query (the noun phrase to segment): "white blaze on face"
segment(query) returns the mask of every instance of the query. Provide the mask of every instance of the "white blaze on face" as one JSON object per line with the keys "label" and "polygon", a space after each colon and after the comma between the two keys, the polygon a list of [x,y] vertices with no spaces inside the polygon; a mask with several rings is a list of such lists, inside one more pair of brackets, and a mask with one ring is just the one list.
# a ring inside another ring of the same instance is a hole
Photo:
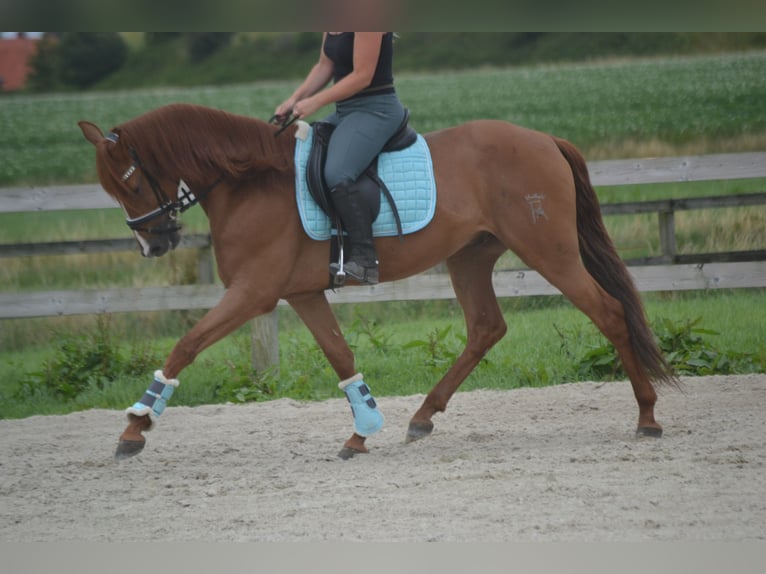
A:
{"label": "white blaze on face", "polygon": [[148,257],[150,256],[150,245],[137,231],[133,231],[134,235],[139,243],[140,244],[143,256]]}
{"label": "white blaze on face", "polygon": [[[142,255],[146,257],[150,257],[150,244],[136,231],[132,231],[139,244],[141,248]],[[124,206],[121,205],[126,216],[126,218],[130,219],[130,216]]]}

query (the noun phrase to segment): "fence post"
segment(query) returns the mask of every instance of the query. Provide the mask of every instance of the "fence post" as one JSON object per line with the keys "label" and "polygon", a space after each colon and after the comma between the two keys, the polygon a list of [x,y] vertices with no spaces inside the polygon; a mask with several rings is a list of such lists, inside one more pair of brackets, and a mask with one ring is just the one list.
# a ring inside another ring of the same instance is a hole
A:
{"label": "fence post", "polygon": [[207,247],[199,248],[197,253],[198,273],[198,282],[202,284],[214,284],[214,258],[211,246]]}
{"label": "fence post", "polygon": [[279,371],[278,315],[278,311],[275,308],[271,313],[259,316],[253,319],[251,325],[252,361],[253,367],[257,372],[262,373],[271,368],[278,377]]}
{"label": "fence post", "polygon": [[676,244],[674,218],[674,211],[671,209],[666,211],[662,211],[658,212],[659,220],[660,244],[662,256],[666,258],[668,262],[673,262],[676,255]]}

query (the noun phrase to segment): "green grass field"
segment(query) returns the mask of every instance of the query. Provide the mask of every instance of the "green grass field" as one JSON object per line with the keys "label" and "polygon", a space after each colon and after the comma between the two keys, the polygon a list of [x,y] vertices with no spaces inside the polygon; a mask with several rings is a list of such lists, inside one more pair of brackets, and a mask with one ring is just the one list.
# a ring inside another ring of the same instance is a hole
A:
{"label": "green grass field", "polygon": [[[378,396],[427,393],[453,361],[464,342],[464,329],[460,307],[453,301],[340,305],[337,310],[344,333],[356,354],[357,365]],[[205,351],[180,377],[182,384],[173,398],[173,404],[189,406],[245,400],[267,400],[286,396],[300,400],[338,399],[337,378],[306,330],[289,308],[280,309],[280,377],[255,377],[250,369],[250,327],[244,327]],[[489,353],[460,389],[488,388],[505,389],[551,385],[590,379],[578,372],[578,364],[587,352],[604,344],[603,338],[586,317],[560,297],[502,301],[509,333]],[[157,359],[146,364],[146,375],[122,374],[109,381],[91,381],[81,394],[65,401],[35,382],[33,375],[56,356],[57,348],[53,343],[0,354],[0,418],[65,413],[92,407],[122,409],[136,401],[146,387],[148,379],[177,339],[169,333],[181,331],[189,317],[166,325],[169,334],[147,338],[141,329],[154,328],[155,319],[143,313],[112,317],[108,329],[130,360]],[[763,310],[766,297],[761,289],[702,293],[651,294],[644,297],[650,322],[659,325],[664,318],[678,324],[702,318],[697,327],[711,332],[703,338],[722,354],[747,353],[755,358],[743,372],[766,370],[766,323]],[[59,335],[57,343],[79,332],[88,337],[97,329],[95,317],[34,321],[39,328],[51,329]]]}
{"label": "green grass field", "polygon": [[[488,69],[432,74],[403,74],[397,77],[397,89],[404,104],[410,108],[413,127],[425,133],[476,118],[499,118],[567,138],[583,150],[588,159],[667,155],[669,150],[682,150],[696,153],[763,148],[766,137],[766,114],[762,111],[766,92],[766,51],[739,54],[617,61],[507,69]],[[296,82],[278,82],[187,88],[2,97],[0,186],[96,181],[91,149],[76,127],[77,120],[88,119],[106,129],[151,109],[171,102],[191,102],[268,120],[276,106],[294,89]]]}
{"label": "green grass field", "polygon": [[[766,52],[735,55],[633,60],[503,70],[486,69],[453,73],[403,75],[396,80],[401,98],[411,110],[413,125],[420,131],[435,130],[475,118],[501,118],[571,139],[591,159],[618,158],[762,150],[766,148]],[[285,81],[258,84],[124,92],[2,97],[0,120],[0,187],[96,182],[92,150],[75,125],[80,118],[95,121],[105,129],[159,105],[177,101],[200,103],[266,119],[294,85]],[[460,348],[463,330],[460,309],[451,301],[339,306],[337,310],[362,369],[379,395],[427,392]],[[555,384],[578,379],[576,362],[588,349],[604,343],[585,318],[558,297],[503,300],[509,333],[462,388]],[[310,399],[338,396],[334,374],[294,315],[287,308],[280,314],[281,377],[252,388],[247,327],[210,349],[182,374],[183,384],[173,404],[198,404],[231,399],[231,386],[242,385],[252,398],[292,397]],[[97,329],[95,317],[73,317],[0,322],[0,418],[94,407],[121,408],[134,401],[145,387],[147,376],[125,376],[93,386],[73,400],[63,401],[39,389],[25,388],[25,381],[55,355],[58,343],[72,333],[92,333]],[[0,291],[178,284],[194,278],[195,254],[179,251],[157,260],[142,259],[136,252],[115,254],[5,259],[0,267]],[[721,334],[704,336],[722,351],[751,353],[766,363],[766,294],[763,290],[645,295],[650,318],[684,322],[702,316],[701,326]],[[762,249],[766,246],[766,209],[759,207],[681,213],[677,217],[676,228],[680,252]],[[129,237],[120,209],[99,211],[0,215],[0,243]],[[191,312],[139,313],[111,317],[110,328],[124,353],[140,351],[160,363],[176,339],[201,315]],[[766,188],[762,179],[598,188],[601,202],[755,192]],[[622,257],[639,257],[658,253],[657,216],[613,216],[606,221]],[[183,215],[186,232],[206,231],[206,219],[197,208]],[[500,264],[513,269],[519,263],[509,255]]]}

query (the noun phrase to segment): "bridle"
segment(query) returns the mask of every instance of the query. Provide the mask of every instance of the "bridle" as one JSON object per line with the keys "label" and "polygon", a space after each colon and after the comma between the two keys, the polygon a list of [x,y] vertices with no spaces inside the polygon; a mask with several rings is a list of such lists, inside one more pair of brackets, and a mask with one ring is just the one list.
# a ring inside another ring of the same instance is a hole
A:
{"label": "bridle", "polygon": [[[157,201],[158,207],[143,215],[133,218],[127,218],[126,223],[132,231],[141,231],[151,234],[171,234],[180,230],[181,226],[177,221],[177,213],[182,213],[197,204],[209,194],[222,180],[223,175],[197,195],[190,188],[184,180],[180,178],[177,190],[177,200],[171,200],[165,192],[159,182],[144,166],[134,148],[130,147],[128,150],[133,162],[120,179],[125,182],[132,177],[137,170],[141,171],[148,182]],[[155,226],[147,226],[147,224],[165,215],[169,215],[167,219]],[[111,131],[105,138],[112,142],[117,143],[119,135]]]}

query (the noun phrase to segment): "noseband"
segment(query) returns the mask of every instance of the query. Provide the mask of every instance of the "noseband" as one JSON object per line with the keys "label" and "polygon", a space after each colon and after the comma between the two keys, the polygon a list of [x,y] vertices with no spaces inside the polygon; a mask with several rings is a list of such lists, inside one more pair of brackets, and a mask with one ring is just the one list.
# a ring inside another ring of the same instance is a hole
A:
{"label": "noseband", "polygon": [[[199,198],[195,195],[184,180],[180,178],[177,190],[177,199],[174,201],[169,198],[158,181],[143,165],[134,148],[130,147],[129,152],[133,162],[121,178],[123,182],[127,181],[137,170],[141,171],[148,182],[157,201],[158,208],[138,217],[126,219],[126,223],[132,231],[141,231],[152,234],[169,234],[179,231],[181,227],[176,218],[178,213],[182,213],[196,204],[210,193],[222,180],[223,175],[201,192]],[[168,219],[156,225],[147,227],[146,224],[167,214]],[[105,137],[112,142],[117,143],[119,135],[112,132]]]}

